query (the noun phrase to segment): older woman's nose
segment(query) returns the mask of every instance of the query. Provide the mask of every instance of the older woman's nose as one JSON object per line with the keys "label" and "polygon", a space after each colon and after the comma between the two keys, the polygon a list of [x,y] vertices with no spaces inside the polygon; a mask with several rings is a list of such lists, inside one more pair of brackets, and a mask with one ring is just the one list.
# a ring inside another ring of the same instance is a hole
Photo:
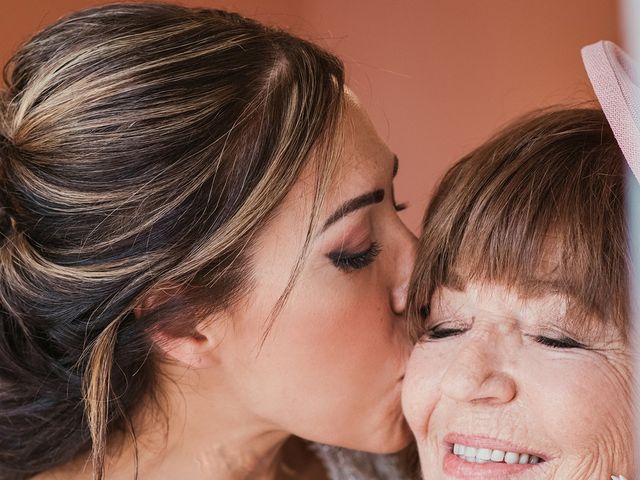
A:
{"label": "older woman's nose", "polygon": [[456,358],[445,372],[442,383],[442,393],[457,402],[483,403],[496,405],[510,402],[517,396],[517,385],[512,376],[501,368],[499,354],[495,350],[495,346],[488,338],[480,345],[468,345],[462,349],[461,354]]}

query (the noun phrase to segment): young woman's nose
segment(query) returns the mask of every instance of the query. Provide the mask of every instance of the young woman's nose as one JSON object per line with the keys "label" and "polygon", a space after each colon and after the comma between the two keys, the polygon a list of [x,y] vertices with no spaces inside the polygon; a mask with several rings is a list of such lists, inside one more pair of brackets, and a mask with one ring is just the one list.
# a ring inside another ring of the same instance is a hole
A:
{"label": "young woman's nose", "polygon": [[408,229],[403,225],[398,233],[401,238],[395,253],[396,275],[394,284],[391,291],[390,299],[392,311],[398,315],[404,315],[407,304],[407,295],[409,282],[415,261],[417,245],[417,237]]}
{"label": "young woman's nose", "polygon": [[448,397],[458,402],[464,402],[477,404],[482,403],[497,405],[511,402],[517,395],[517,385],[512,376],[501,368],[501,362],[500,353],[494,341],[495,337],[488,334],[486,338],[472,340],[460,349],[458,354],[444,373],[442,384],[442,393]]}

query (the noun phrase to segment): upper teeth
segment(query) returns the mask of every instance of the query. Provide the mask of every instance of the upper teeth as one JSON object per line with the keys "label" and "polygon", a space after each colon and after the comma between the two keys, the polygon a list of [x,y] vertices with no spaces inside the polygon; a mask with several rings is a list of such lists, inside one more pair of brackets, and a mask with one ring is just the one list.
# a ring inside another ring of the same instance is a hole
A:
{"label": "upper teeth", "polygon": [[478,448],[456,443],[453,446],[453,453],[462,459],[469,462],[478,463],[497,462],[511,464],[535,464],[539,463],[541,459],[534,455],[510,451],[495,450],[486,448]]}

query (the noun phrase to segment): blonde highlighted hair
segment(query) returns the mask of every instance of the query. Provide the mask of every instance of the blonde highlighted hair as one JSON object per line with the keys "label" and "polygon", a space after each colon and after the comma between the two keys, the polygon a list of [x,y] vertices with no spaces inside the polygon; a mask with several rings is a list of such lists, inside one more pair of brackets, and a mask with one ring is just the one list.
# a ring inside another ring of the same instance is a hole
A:
{"label": "blonde highlighted hair", "polygon": [[[92,450],[94,479],[103,479],[107,438],[115,431],[128,431],[132,410],[146,397],[153,397],[156,361],[149,332],[160,329],[177,336],[192,332],[197,314],[224,308],[238,297],[250,274],[252,242],[307,165],[316,173],[315,201],[305,251],[337,157],[339,125],[344,100],[342,63],[311,43],[234,14],[212,9],[194,9],[164,4],[121,4],[96,8],[69,15],[31,38],[4,68],[7,88],[0,99],[0,225],[2,236],[0,251],[0,480],[25,478],[66,462],[83,451]],[[179,288],[161,305],[137,319],[132,311],[150,292],[167,285]],[[281,301],[285,299],[306,252],[302,251]]]}

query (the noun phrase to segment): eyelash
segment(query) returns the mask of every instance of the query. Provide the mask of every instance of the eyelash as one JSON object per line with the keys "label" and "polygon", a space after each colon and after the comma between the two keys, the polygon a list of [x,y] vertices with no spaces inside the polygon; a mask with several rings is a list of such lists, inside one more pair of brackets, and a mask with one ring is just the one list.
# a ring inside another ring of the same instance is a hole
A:
{"label": "eyelash", "polygon": [[587,347],[583,344],[575,340],[568,337],[563,337],[559,339],[555,339],[543,336],[534,336],[535,341],[545,346],[558,349],[586,349]]}
{"label": "eyelash", "polygon": [[327,255],[335,267],[347,273],[364,268],[372,263],[380,252],[381,248],[379,244],[374,241],[365,251],[353,253],[342,251],[332,252]]}
{"label": "eyelash", "polygon": [[466,332],[466,330],[460,329],[444,328],[440,329],[431,330],[426,334],[432,339],[440,339],[458,336]]}
{"label": "eyelash", "polygon": [[396,211],[396,212],[400,212],[408,208],[409,205],[408,202],[404,202],[402,203],[394,203],[394,207]]}
{"label": "eyelash", "polygon": [[[533,338],[536,342],[547,347],[563,350],[569,350],[575,348],[584,349],[588,348],[585,345],[569,337],[565,337],[558,339],[546,337],[540,335]],[[429,340],[438,340],[443,338],[456,337],[463,334],[466,330],[454,328],[443,328],[441,329],[432,329],[427,332],[427,336]]]}
{"label": "eyelash", "polygon": [[468,329],[462,328],[440,328],[437,326],[431,328],[426,331],[425,335],[425,339],[430,340],[436,340],[454,337],[464,334]]}
{"label": "eyelash", "polygon": [[[587,346],[569,337],[563,337],[559,339],[555,339],[543,336],[536,336],[533,337],[535,341],[542,345],[557,349],[587,349]],[[437,327],[429,330],[425,335],[430,339],[440,339],[458,336],[466,332],[467,331],[464,329],[445,328],[439,329]]]}

